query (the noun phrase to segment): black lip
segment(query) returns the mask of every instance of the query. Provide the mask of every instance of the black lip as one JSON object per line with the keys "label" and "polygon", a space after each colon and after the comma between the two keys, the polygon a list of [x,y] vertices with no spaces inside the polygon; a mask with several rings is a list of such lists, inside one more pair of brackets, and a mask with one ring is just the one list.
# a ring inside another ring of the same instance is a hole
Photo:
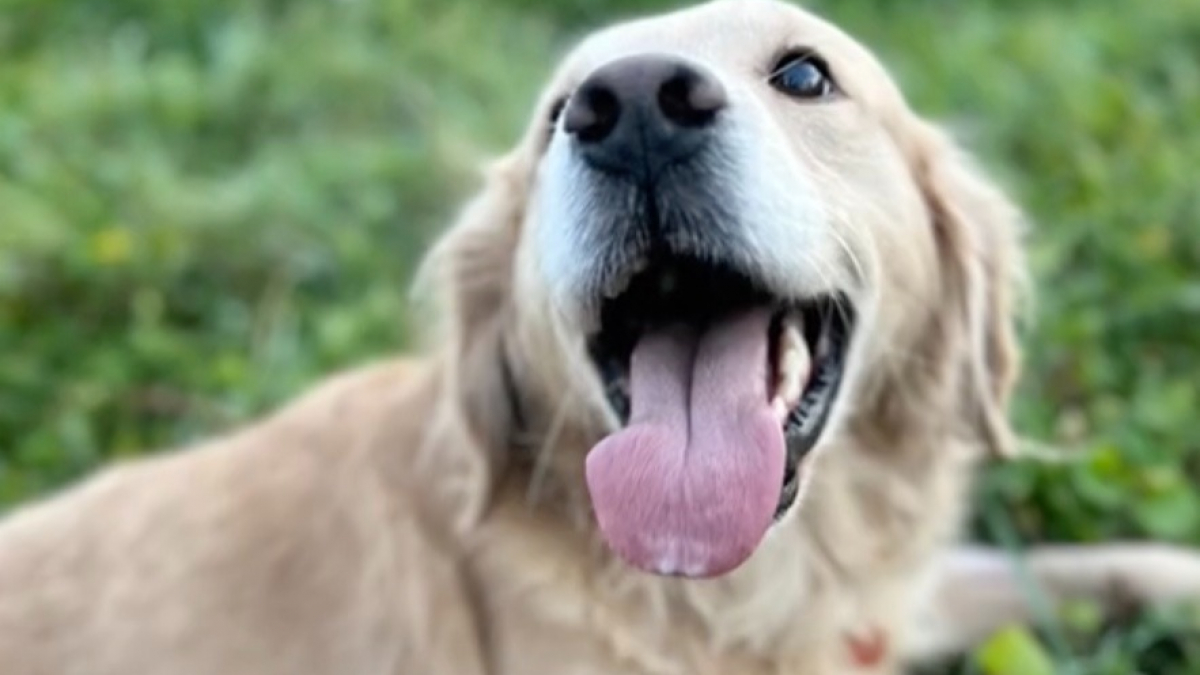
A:
{"label": "black lip", "polygon": [[845,371],[847,355],[854,324],[854,315],[850,304],[843,296],[835,296],[812,304],[803,310],[806,332],[812,327],[812,333],[806,336],[813,356],[815,369],[798,405],[790,412],[784,426],[786,450],[785,477],[775,515],[776,519],[782,517],[795,501],[799,490],[799,476],[798,469],[800,462],[817,444],[827,424],[830,414],[839,394]]}
{"label": "black lip", "polygon": [[588,349],[602,379],[611,408],[624,425],[630,416],[628,380],[631,355],[639,337],[653,328],[673,323],[685,323],[703,326],[739,310],[754,306],[775,307],[775,326],[784,314],[795,312],[802,314],[805,334],[815,369],[797,407],[790,412],[783,428],[786,446],[785,475],[775,516],[780,518],[795,501],[799,488],[799,463],[819,441],[841,387],[854,321],[853,310],[845,295],[832,294],[800,301],[779,300],[748,276],[731,266],[691,257],[671,255],[652,255],[620,294],[600,302],[599,331],[588,339]]}

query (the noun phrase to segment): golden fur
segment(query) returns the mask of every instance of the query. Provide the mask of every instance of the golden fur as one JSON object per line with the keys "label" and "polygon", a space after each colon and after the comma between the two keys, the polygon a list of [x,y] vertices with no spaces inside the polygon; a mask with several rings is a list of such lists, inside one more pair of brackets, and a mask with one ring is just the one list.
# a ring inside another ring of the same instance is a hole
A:
{"label": "golden fur", "polygon": [[[965,648],[999,625],[1032,617],[1013,570],[999,553],[953,549],[973,466],[981,457],[1014,453],[1005,409],[1019,365],[1014,328],[1024,271],[1019,213],[938,128],[913,114],[865,48],[810,15],[764,0],[721,0],[653,23],[620,25],[590,40],[555,76],[523,141],[490,169],[483,189],[426,260],[424,288],[437,295],[440,324],[420,357],[381,363],[334,377],[271,416],[193,448],[115,467],[58,496],[16,511],[0,527],[0,673],[19,675],[253,674],[638,675],[894,673],[907,661]],[[813,38],[853,75],[846,83],[859,105],[850,146],[879,166],[861,167],[850,153],[816,179],[828,193],[874,207],[850,226],[863,272],[875,289],[846,404],[813,460],[803,498],[745,565],[717,581],[688,581],[633,572],[609,554],[593,526],[583,476],[583,454],[614,422],[597,397],[595,379],[566,326],[555,317],[534,266],[530,229],[541,226],[530,204],[547,139],[543,115],[563,83],[642,40],[697,42],[718,29],[726,36],[705,58],[734,62],[762,35],[739,29],[741,17],[757,15]],[[1200,591],[1200,565],[1190,553],[1158,548],[1112,547],[1036,550],[1025,563],[1048,597],[1154,600]],[[884,653],[870,668],[854,663],[849,645],[877,633]]]}

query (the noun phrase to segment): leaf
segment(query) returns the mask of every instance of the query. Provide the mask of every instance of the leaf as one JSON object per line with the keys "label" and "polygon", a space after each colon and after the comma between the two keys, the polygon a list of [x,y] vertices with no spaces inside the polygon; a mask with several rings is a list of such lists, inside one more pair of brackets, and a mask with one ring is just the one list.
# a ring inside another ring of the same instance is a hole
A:
{"label": "leaf", "polygon": [[1055,672],[1051,661],[1040,643],[1024,628],[1016,626],[1010,626],[999,631],[976,650],[975,657],[978,665],[986,675],[1054,675]]}
{"label": "leaf", "polygon": [[1183,537],[1195,532],[1200,525],[1200,499],[1187,487],[1181,486],[1178,488],[1144,497],[1133,506],[1134,515],[1138,523],[1152,535],[1159,538],[1175,539]]}

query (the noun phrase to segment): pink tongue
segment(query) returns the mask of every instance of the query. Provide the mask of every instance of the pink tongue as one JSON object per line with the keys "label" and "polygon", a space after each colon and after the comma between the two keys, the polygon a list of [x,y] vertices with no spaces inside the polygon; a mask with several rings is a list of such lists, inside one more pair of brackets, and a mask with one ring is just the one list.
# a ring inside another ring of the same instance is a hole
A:
{"label": "pink tongue", "polygon": [[634,349],[631,365],[631,416],[629,426],[601,441],[587,456],[587,480],[599,526],[610,547],[630,564],[650,572],[701,577],[717,576],[733,569],[749,558],[770,525],[782,485],[785,455],[783,435],[767,401],[769,312],[755,310],[714,325],[698,336],[694,330],[680,325],[645,335]]}

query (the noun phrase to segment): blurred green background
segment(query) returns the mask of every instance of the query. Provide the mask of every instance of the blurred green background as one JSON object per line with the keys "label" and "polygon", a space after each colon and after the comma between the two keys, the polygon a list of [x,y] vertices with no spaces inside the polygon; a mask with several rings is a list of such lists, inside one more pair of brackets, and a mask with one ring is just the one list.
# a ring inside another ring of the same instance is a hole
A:
{"label": "blurred green background", "polygon": [[[407,281],[422,248],[474,186],[478,155],[501,150],[518,136],[541,80],[571,39],[598,21],[664,6],[657,0],[0,0],[0,508],[47,492],[110,459],[177,444],[265,411],[325,373],[404,346]],[[1037,223],[1031,251],[1041,297],[1028,334],[1028,371],[1014,412],[1023,433],[1070,452],[1068,461],[994,466],[981,483],[973,536],[1015,547],[1039,540],[1091,541],[1131,536],[1200,544],[1200,496],[1192,483],[1200,464],[1200,98],[1200,1],[1119,2],[1103,0],[831,0],[814,6],[877,49],[924,113],[957,125],[993,172],[1009,185]],[[1187,612],[1166,610],[1105,623],[1084,608],[1033,634],[1007,632],[944,672],[1037,675],[1042,672],[1175,675],[1200,671],[1200,622]]]}

